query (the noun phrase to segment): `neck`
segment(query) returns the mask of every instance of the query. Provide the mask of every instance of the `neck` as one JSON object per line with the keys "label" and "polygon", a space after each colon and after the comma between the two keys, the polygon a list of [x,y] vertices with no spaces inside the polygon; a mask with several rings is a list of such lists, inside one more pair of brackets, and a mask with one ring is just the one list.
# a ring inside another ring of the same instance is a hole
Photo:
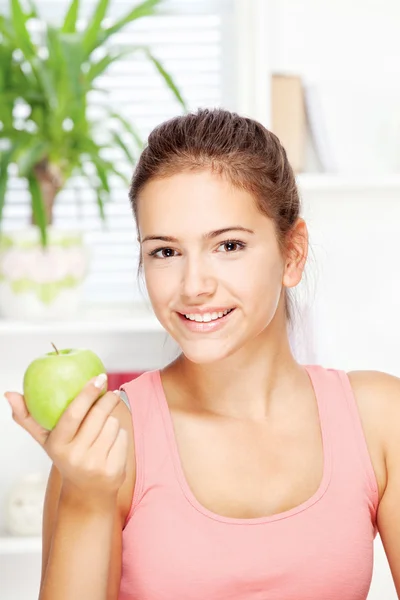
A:
{"label": "neck", "polygon": [[302,366],[297,363],[292,354],[285,325],[276,336],[267,328],[263,333],[233,355],[215,363],[197,364],[190,361],[182,354],[168,369],[177,375],[174,380],[179,382],[180,396],[185,404],[195,410],[201,410],[234,418],[262,419],[270,415],[272,410],[282,405],[282,399],[289,400],[297,385],[304,381],[305,374]]}

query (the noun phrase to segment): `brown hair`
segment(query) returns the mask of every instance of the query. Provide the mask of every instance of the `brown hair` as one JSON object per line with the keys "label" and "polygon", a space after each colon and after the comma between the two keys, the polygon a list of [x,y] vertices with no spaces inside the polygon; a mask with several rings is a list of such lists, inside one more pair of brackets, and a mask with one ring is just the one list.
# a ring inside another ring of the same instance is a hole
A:
{"label": "brown hair", "polygon": [[[276,136],[257,121],[220,108],[214,109],[199,109],[197,112],[175,117],[159,125],[150,133],[147,144],[140,157],[133,175],[129,195],[136,222],[138,224],[138,199],[140,192],[150,180],[167,177],[182,171],[210,169],[226,177],[234,186],[244,189],[253,195],[259,211],[272,219],[274,223],[278,242],[282,252],[286,251],[289,234],[300,214],[301,206],[293,169],[289,163],[285,150]],[[286,316],[291,324],[294,299],[290,295],[290,290],[286,290]]]}

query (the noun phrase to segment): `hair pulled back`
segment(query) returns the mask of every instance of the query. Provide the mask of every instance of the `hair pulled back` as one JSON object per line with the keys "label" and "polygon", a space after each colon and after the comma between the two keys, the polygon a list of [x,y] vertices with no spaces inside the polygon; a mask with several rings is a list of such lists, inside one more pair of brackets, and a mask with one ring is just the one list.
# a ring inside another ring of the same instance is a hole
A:
{"label": "hair pulled back", "polygon": [[[225,177],[237,188],[247,190],[254,198],[258,209],[274,222],[277,239],[281,252],[285,253],[290,232],[300,215],[301,204],[294,173],[286,153],[277,136],[257,121],[220,108],[203,109],[167,120],[158,126],[150,133],[147,144],[142,152],[134,172],[129,192],[129,196],[136,222],[138,224],[138,198],[145,185],[152,180],[168,177],[180,172],[210,170]],[[286,315],[290,323],[292,319],[292,299],[286,289]]]}

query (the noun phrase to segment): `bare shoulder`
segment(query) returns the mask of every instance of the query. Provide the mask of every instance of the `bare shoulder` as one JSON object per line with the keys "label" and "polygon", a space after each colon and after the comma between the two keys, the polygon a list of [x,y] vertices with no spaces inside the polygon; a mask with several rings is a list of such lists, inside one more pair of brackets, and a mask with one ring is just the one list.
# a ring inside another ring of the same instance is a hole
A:
{"label": "bare shoulder", "polygon": [[367,370],[361,370],[357,371],[352,371],[347,373],[353,390],[362,410],[369,410],[374,412],[382,424],[388,423],[394,418],[400,416],[400,378],[384,372]]}
{"label": "bare shoulder", "polygon": [[400,378],[382,371],[374,370],[357,370],[348,372],[348,376],[360,383],[363,384],[363,383],[381,386],[389,386],[394,385],[400,386]]}
{"label": "bare shoulder", "polygon": [[348,372],[347,374],[356,399],[367,443],[378,482],[381,498],[386,486],[387,480],[387,467],[388,459],[400,451],[400,378],[382,371],[360,370]]}

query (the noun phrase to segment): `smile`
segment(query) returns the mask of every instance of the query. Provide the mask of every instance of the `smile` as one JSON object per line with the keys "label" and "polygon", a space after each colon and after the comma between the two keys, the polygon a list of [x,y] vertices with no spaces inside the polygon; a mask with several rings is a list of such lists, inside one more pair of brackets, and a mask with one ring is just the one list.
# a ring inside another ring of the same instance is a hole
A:
{"label": "smile", "polygon": [[233,307],[232,309],[228,309],[222,312],[218,312],[199,314],[184,314],[185,318],[191,321],[202,322],[208,322],[217,320],[222,318],[233,310]]}
{"label": "smile", "polygon": [[176,313],[185,329],[195,334],[205,334],[221,330],[227,325],[233,317],[232,317],[236,312],[236,308],[233,308],[222,311],[201,314],[197,313],[189,314]]}

